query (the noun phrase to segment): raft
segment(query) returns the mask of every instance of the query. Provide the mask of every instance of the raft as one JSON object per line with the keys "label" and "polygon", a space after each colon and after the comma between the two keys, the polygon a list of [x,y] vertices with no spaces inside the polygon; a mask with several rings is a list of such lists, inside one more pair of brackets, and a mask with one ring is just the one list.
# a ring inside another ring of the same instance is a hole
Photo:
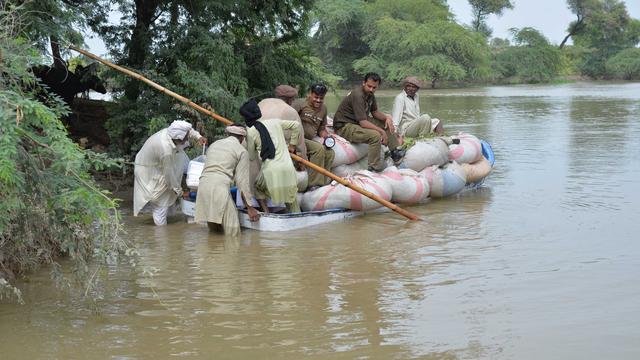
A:
{"label": "raft", "polygon": [[[381,207],[376,209],[363,211],[359,211],[341,208],[336,208],[319,210],[305,211],[294,213],[278,214],[280,213],[261,214],[260,220],[256,222],[251,222],[245,209],[238,209],[239,220],[241,227],[261,231],[279,232],[288,231],[334,222],[345,221],[351,218],[372,213],[378,213],[391,210],[385,207]],[[480,140],[482,156],[482,161],[486,161],[489,167],[493,168],[495,161],[494,153],[490,144],[486,141]],[[194,223],[195,207],[195,200],[189,199],[181,199],[182,212],[186,216],[189,223]],[[465,184],[463,190],[472,190],[481,187],[487,177],[483,177],[477,181]],[[231,189],[233,194],[235,189]]]}

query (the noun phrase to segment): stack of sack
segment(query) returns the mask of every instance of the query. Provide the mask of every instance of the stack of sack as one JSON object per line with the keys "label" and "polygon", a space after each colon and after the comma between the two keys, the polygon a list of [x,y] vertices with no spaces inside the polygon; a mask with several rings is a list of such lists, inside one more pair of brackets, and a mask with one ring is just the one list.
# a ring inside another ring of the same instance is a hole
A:
{"label": "stack of sack", "polygon": [[[333,148],[336,155],[332,172],[349,182],[385,200],[405,204],[413,204],[423,202],[429,197],[438,198],[457,194],[469,184],[477,183],[490,174],[492,166],[482,153],[482,143],[476,136],[460,132],[457,136],[443,137],[417,141],[411,148],[407,149],[406,155],[398,166],[390,166],[381,173],[367,172],[367,144],[352,144],[336,135],[336,144]],[[344,208],[355,210],[370,210],[383,206],[377,202],[335,181],[330,184],[300,195],[299,199],[301,208],[304,211]]]}

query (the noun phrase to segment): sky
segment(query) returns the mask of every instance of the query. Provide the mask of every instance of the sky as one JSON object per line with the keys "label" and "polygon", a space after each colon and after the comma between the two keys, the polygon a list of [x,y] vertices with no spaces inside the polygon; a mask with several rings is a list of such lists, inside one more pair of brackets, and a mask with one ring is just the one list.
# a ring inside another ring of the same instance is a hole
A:
{"label": "sky", "polygon": [[[493,31],[492,37],[510,38],[509,28],[515,28],[532,27],[536,29],[546,36],[551,43],[559,44],[566,35],[567,25],[577,17],[568,9],[566,0],[511,0],[514,5],[514,9],[504,11],[501,17],[490,15],[487,22],[489,26]],[[467,0],[447,0],[450,8],[456,17],[458,23],[467,24],[471,24],[471,8]],[[626,0],[625,2],[629,15],[634,18],[640,19],[640,0]]]}

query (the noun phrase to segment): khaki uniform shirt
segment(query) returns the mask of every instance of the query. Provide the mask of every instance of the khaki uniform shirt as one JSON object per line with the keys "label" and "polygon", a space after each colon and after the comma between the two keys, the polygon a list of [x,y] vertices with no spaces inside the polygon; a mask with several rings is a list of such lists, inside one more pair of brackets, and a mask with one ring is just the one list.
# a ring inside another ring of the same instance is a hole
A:
{"label": "khaki uniform shirt", "polygon": [[351,91],[341,102],[336,112],[334,119],[334,128],[341,128],[346,123],[359,124],[359,121],[368,119],[378,108],[375,95],[366,95],[361,85]]}
{"label": "khaki uniform shirt", "polygon": [[318,136],[321,130],[326,129],[327,121],[327,109],[325,104],[322,104],[320,108],[316,109],[310,99],[298,99],[292,104],[293,108],[297,111],[301,118],[305,139],[311,140],[316,136]]}

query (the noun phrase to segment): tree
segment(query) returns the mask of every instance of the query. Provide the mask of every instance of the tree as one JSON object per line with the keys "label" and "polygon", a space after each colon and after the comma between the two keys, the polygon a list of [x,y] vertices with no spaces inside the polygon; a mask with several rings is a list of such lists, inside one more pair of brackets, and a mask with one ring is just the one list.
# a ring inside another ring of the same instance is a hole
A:
{"label": "tree", "polygon": [[607,76],[605,65],[606,61],[620,51],[627,48],[635,47],[640,39],[640,21],[630,17],[624,3],[618,0],[597,0],[590,9],[583,30],[573,35],[574,45],[588,50],[578,66],[583,74],[596,78]]}
{"label": "tree", "polygon": [[365,28],[365,40],[371,50],[371,54],[357,60],[353,65],[361,74],[375,69],[391,80],[399,80],[409,75],[417,76],[430,81],[433,87],[438,81],[449,80],[478,79],[486,78],[490,74],[489,59],[489,50],[483,37],[455,23],[445,3],[438,0],[413,1],[409,0],[380,0],[366,5],[369,20]]}
{"label": "tree", "polygon": [[606,69],[608,73],[617,78],[628,80],[640,80],[640,49],[636,48],[630,48],[621,51],[606,62]]}
{"label": "tree", "polygon": [[504,78],[511,78],[517,81],[531,82],[532,83],[549,81],[558,75],[561,65],[561,58],[559,49],[551,45],[545,37],[537,30],[529,27],[519,29],[515,28],[511,29],[515,46],[507,47],[496,53],[494,63],[497,72]]}
{"label": "tree", "polygon": [[[263,96],[271,94],[276,85],[283,83],[306,86],[318,72],[309,64],[317,64],[311,57],[311,50],[306,42],[310,23],[308,17],[313,2],[300,0],[266,0],[258,2],[249,0],[214,2],[203,0],[188,1],[174,0],[119,0],[119,7],[124,15],[119,25],[100,23],[96,29],[102,35],[115,61],[140,71],[169,88],[199,103],[208,103],[223,116],[238,120],[237,107],[249,96]],[[112,137],[120,140],[119,148],[126,155],[133,154],[152,131],[178,117],[185,117],[201,123],[201,129],[210,136],[217,134],[221,126],[174,104],[174,100],[114,73],[116,80],[115,98],[118,104],[108,124]]]}
{"label": "tree", "polygon": [[513,9],[513,5],[511,0],[469,0],[469,4],[471,5],[473,19],[471,25],[474,31],[483,34],[487,38],[491,35],[492,31],[486,24],[487,15],[494,14],[500,17],[505,9]]}
{"label": "tree", "polygon": [[329,69],[343,79],[350,80],[359,79],[359,75],[353,70],[353,62],[357,59],[365,56],[369,51],[368,45],[363,38],[363,30],[366,19],[365,6],[365,0],[319,0],[313,10],[313,26],[317,28],[311,39],[311,43],[315,54],[327,65]]}
{"label": "tree", "polygon": [[576,20],[570,23],[567,30],[568,33],[562,41],[558,48],[562,49],[564,47],[569,38],[583,31],[586,25],[586,20],[596,7],[598,0],[567,0],[568,8],[577,16]]}
{"label": "tree", "polygon": [[[20,5],[12,4],[0,9],[0,130],[0,184],[2,188],[0,198],[0,297],[9,296],[20,298],[20,290],[10,285],[14,279],[45,264],[50,265],[55,279],[68,282],[67,278],[60,273],[59,257],[68,255],[73,265],[73,272],[89,290],[95,283],[90,273],[89,261],[96,256],[99,265],[105,261],[114,261],[128,247],[119,236],[120,224],[117,203],[95,185],[88,171],[117,165],[114,161],[80,148],[69,139],[60,118],[69,111],[62,100],[55,96],[45,105],[36,98],[38,82],[30,69],[43,61],[42,50],[33,45],[44,47],[52,34],[65,41],[79,35],[62,32],[66,26],[48,22],[41,13],[33,12],[34,2]],[[50,13],[63,12],[59,7],[64,5],[52,1],[46,4],[53,6]]]}

